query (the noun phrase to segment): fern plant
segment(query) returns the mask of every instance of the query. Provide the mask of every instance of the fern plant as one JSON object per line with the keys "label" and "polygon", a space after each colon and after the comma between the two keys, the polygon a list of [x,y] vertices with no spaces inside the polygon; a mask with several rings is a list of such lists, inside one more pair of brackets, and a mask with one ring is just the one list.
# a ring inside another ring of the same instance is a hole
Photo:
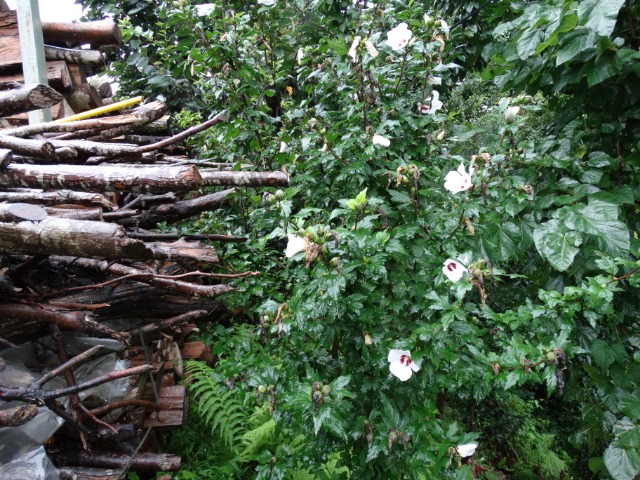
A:
{"label": "fern plant", "polygon": [[[285,454],[284,450],[291,452],[302,448],[307,440],[301,435],[289,442],[277,433],[276,423],[266,402],[257,406],[245,401],[247,392],[238,384],[230,388],[214,369],[201,362],[192,360],[184,362],[192,408],[197,421],[206,426],[210,445],[213,452],[209,462],[204,462],[209,472],[216,470],[216,478],[255,478],[253,470],[256,464],[264,455],[276,457]],[[320,472],[310,472],[308,468],[301,468],[286,472],[285,478],[292,480],[323,480],[329,478],[349,478],[349,471],[344,467],[338,468],[339,454],[331,454]],[[190,477],[189,474],[199,475],[204,472],[189,470],[182,478],[203,478],[202,476]]]}
{"label": "fern plant", "polygon": [[238,397],[237,390],[230,388],[215,378],[213,369],[202,362],[189,361],[184,364],[187,375],[190,397],[194,403],[197,413],[211,429],[212,434],[218,437],[226,447],[230,449],[235,455],[240,456],[243,444],[242,437],[246,432],[243,424],[246,417],[246,411]]}

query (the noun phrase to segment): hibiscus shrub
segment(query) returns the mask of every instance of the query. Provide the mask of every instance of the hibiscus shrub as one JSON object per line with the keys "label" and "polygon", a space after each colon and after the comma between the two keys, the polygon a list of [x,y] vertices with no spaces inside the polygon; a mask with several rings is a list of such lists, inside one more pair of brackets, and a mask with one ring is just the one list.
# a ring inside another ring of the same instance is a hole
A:
{"label": "hibiscus shrub", "polygon": [[[631,480],[640,472],[640,405],[637,320],[639,314],[637,212],[638,180],[638,51],[630,18],[637,18],[639,2],[610,1],[604,13],[595,0],[571,3],[556,0],[524,2],[434,2],[431,12],[418,3],[315,0],[236,1],[199,5],[190,0],[156,3],[157,23],[135,20],[146,2],[86,0],[92,7],[115,11],[134,53],[113,63],[128,94],[165,94],[185,125],[226,109],[229,121],[203,133],[191,145],[201,158],[267,169],[287,169],[291,186],[281,190],[237,189],[232,206],[176,227],[185,232],[228,233],[250,238],[247,243],[219,245],[224,264],[238,270],[261,270],[263,275],[235,281],[238,291],[225,301],[243,312],[231,324],[214,326],[203,332],[215,356],[210,395],[233,401],[234,418],[218,418],[207,435],[227,454],[207,463],[231,478],[499,478],[611,478]],[[187,456],[183,478],[200,474]],[[198,401],[201,415],[211,420],[206,401]],[[500,93],[490,82],[492,78],[511,91]],[[233,421],[237,437],[222,435]],[[608,109],[601,108],[600,96],[609,98]]]}

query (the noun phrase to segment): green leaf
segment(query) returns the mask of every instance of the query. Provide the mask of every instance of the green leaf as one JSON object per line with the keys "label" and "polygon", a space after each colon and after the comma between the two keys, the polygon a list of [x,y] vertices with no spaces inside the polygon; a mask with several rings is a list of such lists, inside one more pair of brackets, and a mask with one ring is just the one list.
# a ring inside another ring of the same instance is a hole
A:
{"label": "green leaf", "polygon": [[576,29],[562,38],[562,42],[556,57],[556,66],[560,66],[569,61],[579,54],[582,54],[589,49],[593,49],[593,55],[595,55],[595,47],[598,37],[592,30]]}
{"label": "green leaf", "polygon": [[579,247],[582,242],[582,237],[579,233],[571,231],[565,232],[560,231],[560,226],[558,220],[550,220],[550,221],[540,225],[533,231],[533,236],[536,247],[541,256],[547,260],[557,271],[565,271],[569,268],[579,251]]}
{"label": "green leaf", "polygon": [[586,69],[587,77],[587,81],[590,87],[600,83],[618,74],[621,70],[621,64],[619,59],[612,51],[607,54],[603,54],[598,58],[594,65],[588,65]]}
{"label": "green leaf", "polygon": [[610,36],[615,26],[619,10],[624,4],[624,0],[581,0],[578,4],[578,16],[581,24],[593,30],[601,36]]}
{"label": "green leaf", "polygon": [[596,339],[591,346],[590,352],[598,365],[604,370],[608,370],[611,365],[616,361],[622,361],[626,359],[626,353],[623,346],[620,344],[614,344],[610,345],[602,339]]}
{"label": "green leaf", "polygon": [[604,451],[604,462],[607,469],[613,478],[617,480],[633,480],[640,471],[640,456],[637,450],[630,448],[621,448],[612,444]]}
{"label": "green leaf", "polygon": [[626,432],[622,433],[618,436],[618,444],[623,447],[640,447],[640,427],[635,427],[630,430]]}
{"label": "green leaf", "polygon": [[628,395],[621,399],[619,405],[620,411],[631,418],[640,418],[640,398],[636,395]]}
{"label": "green leaf", "polygon": [[598,247],[599,248],[612,256],[626,256],[630,247],[629,232],[627,226],[618,219],[618,209],[617,205],[590,198],[589,205],[580,207],[574,210],[574,214],[566,218],[565,225],[570,229],[587,234],[592,235]]}

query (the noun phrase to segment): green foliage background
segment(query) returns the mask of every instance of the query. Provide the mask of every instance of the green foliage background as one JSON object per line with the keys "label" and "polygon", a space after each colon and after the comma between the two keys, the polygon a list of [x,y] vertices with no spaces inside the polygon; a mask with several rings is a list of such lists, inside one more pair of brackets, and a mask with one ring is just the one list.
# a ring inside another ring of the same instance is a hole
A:
{"label": "green foliage background", "polygon": [[[640,2],[633,0],[431,2],[304,0],[278,0],[271,6],[240,0],[215,2],[211,13],[198,15],[196,1],[82,0],[96,18],[109,11],[120,21],[126,43],[112,65],[125,94],[164,95],[184,127],[225,109],[230,120],[191,141],[198,156],[235,165],[252,164],[258,170],[286,168],[292,185],[282,191],[238,189],[232,206],[176,228],[191,232],[229,233],[249,237],[247,244],[220,245],[224,264],[236,270],[262,270],[262,276],[234,282],[239,291],[225,300],[245,313],[231,324],[212,326],[204,335],[215,353],[215,366],[190,365],[196,424],[177,441],[188,463],[179,478],[329,479],[431,478],[609,478],[631,480],[640,473],[640,390],[638,248],[640,58],[638,32]],[[421,370],[404,383],[389,374],[387,356],[391,348],[409,349]],[[468,168],[474,155],[473,188],[454,195],[443,188],[445,174],[462,163]],[[405,21],[414,35],[408,47],[395,52],[385,45],[386,32]],[[288,260],[283,254],[288,233],[306,237],[313,248]],[[470,271],[458,283],[449,282],[441,271],[446,258],[459,259]],[[428,102],[435,88],[445,106],[433,115],[422,115],[416,104]],[[460,459],[454,447],[475,440],[480,445],[472,458]],[[391,140],[387,148],[371,143],[374,133]],[[503,113],[509,106],[521,107],[513,123]],[[362,37],[354,59],[348,53],[356,35]],[[376,57],[364,46],[367,39],[380,51]]]}

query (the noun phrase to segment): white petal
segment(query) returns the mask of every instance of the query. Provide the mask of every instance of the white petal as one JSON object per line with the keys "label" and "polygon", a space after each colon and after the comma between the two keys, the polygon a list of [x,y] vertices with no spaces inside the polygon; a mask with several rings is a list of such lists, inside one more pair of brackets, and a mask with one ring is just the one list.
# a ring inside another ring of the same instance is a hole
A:
{"label": "white petal", "polygon": [[370,40],[366,40],[365,42],[365,46],[372,58],[376,58],[379,54],[379,52],[378,51]]}
{"label": "white petal", "polygon": [[411,357],[411,355],[410,351],[406,350],[395,349],[391,349],[389,352],[388,357],[388,362],[400,361],[401,357],[404,356]]}
{"label": "white petal", "polygon": [[197,15],[202,16],[206,16],[213,12],[215,9],[215,5],[210,3],[206,3],[208,4],[195,5]]}
{"label": "white petal", "polygon": [[[442,77],[436,76],[429,76],[427,82],[428,84],[437,85],[441,85],[442,83]],[[437,96],[434,98],[438,98]]]}
{"label": "white petal", "polygon": [[401,50],[407,45],[409,41],[412,37],[412,33],[404,21],[397,26],[393,29],[387,32],[387,40],[384,42],[395,51]]}
{"label": "white petal", "polygon": [[390,140],[380,135],[373,135],[372,142],[375,145],[379,145],[385,147],[391,146],[390,145]]}
{"label": "white petal", "polygon": [[355,62],[357,58],[357,48],[360,44],[361,38],[360,36],[355,36],[348,53],[348,54]]}
{"label": "white petal", "polygon": [[413,361],[410,365],[410,367],[414,372],[418,372],[420,370],[420,366],[418,365],[414,362]]}
{"label": "white petal", "polygon": [[288,234],[288,243],[285,251],[285,255],[288,259],[292,257],[298,253],[306,250],[306,243],[304,238],[298,236],[293,234]]}
{"label": "white petal", "polygon": [[280,153],[282,153],[286,151],[288,146],[287,145],[286,143],[281,141],[280,143],[279,152]]}
{"label": "white petal", "polygon": [[505,110],[504,115],[507,122],[513,122],[518,114],[520,110],[520,106],[510,106]]}
{"label": "white petal", "polygon": [[455,260],[451,259],[447,259],[443,264],[442,272],[450,281],[455,282],[459,281],[467,270],[465,267]]}
{"label": "white petal", "polygon": [[398,359],[398,361],[394,361],[389,364],[389,369],[391,373],[402,381],[408,380],[412,375],[412,370],[410,366],[403,365]]}
{"label": "white petal", "polygon": [[456,447],[457,450],[461,457],[468,457],[474,454],[475,451],[478,445],[477,443],[470,443],[468,444],[460,445]]}

